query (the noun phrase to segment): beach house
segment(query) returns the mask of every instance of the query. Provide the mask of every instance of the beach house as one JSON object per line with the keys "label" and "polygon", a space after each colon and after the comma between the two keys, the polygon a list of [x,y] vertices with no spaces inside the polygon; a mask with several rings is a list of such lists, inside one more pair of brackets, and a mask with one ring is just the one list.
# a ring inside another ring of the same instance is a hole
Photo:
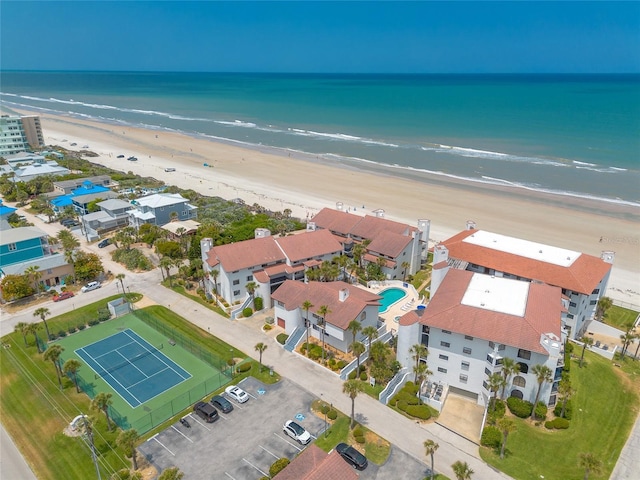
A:
{"label": "beach house", "polygon": [[134,208],[132,204],[126,201],[115,198],[96,203],[100,211],[89,213],[80,218],[89,241],[97,239],[100,236],[111,231],[129,224],[129,211]]}
{"label": "beach house", "polygon": [[605,293],[615,255],[612,251],[603,251],[599,258],[588,254],[476,229],[475,223],[468,222],[467,229],[435,246],[434,251],[432,284],[441,281],[449,268],[461,269],[497,277],[517,279],[535,283],[543,283],[560,288],[568,303],[568,311],[563,326],[570,339],[582,338],[590,321],[594,318],[598,301]]}
{"label": "beach house", "polygon": [[161,226],[166,224],[175,219],[182,221],[197,218],[197,207],[190,204],[188,199],[183,197],[178,193],[174,194],[164,193],[158,193],[146,196],[131,201],[133,209],[129,211],[129,224],[137,229],[145,223]]}
{"label": "beach house", "polygon": [[87,179],[78,186],[74,188],[67,194],[59,195],[59,190],[52,192],[57,195],[51,199],[52,195],[49,195],[50,199],[49,202],[54,212],[58,214],[62,213],[66,207],[72,207],[74,211],[77,215],[84,215],[88,213],[88,204],[97,199],[105,200],[117,197],[117,194],[104,185],[94,183]]}
{"label": "beach house", "polygon": [[[278,326],[284,328],[287,334],[292,335],[297,329],[301,336],[305,327],[309,328],[310,336],[319,340],[343,352],[347,351],[349,346],[353,341],[353,335],[348,329],[349,323],[354,320],[359,321],[362,327],[373,326],[378,329],[378,308],[380,304],[380,296],[369,291],[341,281],[331,282],[313,282],[305,283],[291,280],[287,280],[273,293],[272,298],[274,305],[274,316]],[[328,313],[323,316],[320,310],[322,306],[326,306]],[[303,305],[308,301],[312,305],[307,312]],[[361,333],[355,340],[363,340]]]}
{"label": "beach house", "polygon": [[342,244],[345,254],[351,257],[359,250],[354,245],[362,245],[362,265],[372,263],[380,266],[382,272],[386,279],[398,279],[402,280],[420,270],[426,261],[430,226],[430,220],[419,220],[416,227],[384,218],[384,210],[375,210],[375,215],[360,216],[350,212],[344,211],[344,206],[339,202],[336,209],[324,208],[314,216],[307,224],[307,231],[326,229],[333,233]]}
{"label": "beach house", "polygon": [[287,280],[304,280],[306,269],[316,267],[342,254],[342,244],[328,231],[310,231],[284,237],[274,238],[267,229],[257,229],[254,239],[215,247],[209,237],[201,240],[201,247],[204,269],[207,276],[207,288],[210,293],[216,292],[230,304],[248,300],[247,283],[255,283],[254,295],[262,297],[266,308],[271,308],[271,294]]}
{"label": "beach house", "polygon": [[549,368],[552,377],[541,385],[539,401],[552,405],[556,403],[557,390],[564,363],[562,325],[565,320],[567,302],[560,288],[540,283],[477,273],[468,270],[450,269],[436,286],[429,303],[403,315],[399,320],[397,339],[397,360],[411,372],[416,362],[413,346],[420,343],[428,348],[428,357],[420,360],[426,362],[430,371],[427,384],[423,386],[422,394],[434,407],[439,408],[449,393],[470,397],[480,405],[486,406],[493,394],[488,378],[495,373],[502,373],[503,359],[510,358],[519,366],[519,372],[506,378],[505,397],[512,396],[534,403],[539,385],[533,366],[543,365]]}

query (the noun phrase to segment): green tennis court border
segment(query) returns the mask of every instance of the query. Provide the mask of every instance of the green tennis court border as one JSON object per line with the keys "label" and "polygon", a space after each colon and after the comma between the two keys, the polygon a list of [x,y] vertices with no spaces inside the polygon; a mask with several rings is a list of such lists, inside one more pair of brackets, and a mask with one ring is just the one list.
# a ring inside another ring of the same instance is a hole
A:
{"label": "green tennis court border", "polygon": [[[110,411],[113,420],[123,429],[135,428],[140,435],[145,433],[229,382],[231,378],[229,370],[223,372],[204,362],[178,345],[172,345],[167,337],[143,322],[131,313],[91,327],[55,341],[65,349],[61,356],[62,363],[71,358],[78,360],[83,364],[78,371],[78,380],[81,388],[91,399],[101,392],[113,393]],[[128,328],[131,329],[152,345],[163,343],[162,353],[190,373],[192,377],[134,408],[130,407],[124,399],[102,378],[95,378],[95,372],[80,358],[75,354],[75,350],[105,338]]]}

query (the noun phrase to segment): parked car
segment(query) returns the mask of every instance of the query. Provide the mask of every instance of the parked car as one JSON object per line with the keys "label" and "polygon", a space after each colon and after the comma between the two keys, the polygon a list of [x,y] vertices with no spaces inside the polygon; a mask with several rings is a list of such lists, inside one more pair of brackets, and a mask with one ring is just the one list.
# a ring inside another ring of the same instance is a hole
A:
{"label": "parked car", "polygon": [[207,423],[212,423],[218,420],[219,416],[217,410],[211,405],[207,403],[200,401],[195,404],[193,408],[194,412]]}
{"label": "parked car", "polygon": [[53,299],[54,302],[62,301],[63,300],[74,297],[74,296],[73,292],[67,291],[65,292],[63,292],[59,295],[54,296]]}
{"label": "parked car", "polygon": [[224,413],[230,413],[233,409],[233,405],[227,399],[220,395],[215,395],[209,402],[217,409]]}
{"label": "parked car", "polygon": [[304,445],[308,444],[311,440],[311,435],[300,425],[293,421],[290,420],[285,423],[283,427],[283,431],[289,436],[300,443]]}
{"label": "parked car", "polygon": [[136,161],[138,160],[135,156],[131,156],[126,159],[129,161]]}
{"label": "parked car", "polygon": [[111,243],[110,239],[106,238],[108,239],[104,239],[97,244],[99,248],[103,248],[111,244]]}
{"label": "parked car", "polygon": [[81,292],[84,293],[101,288],[101,283],[97,281],[92,281],[94,282],[90,282],[86,285],[81,288]]}
{"label": "parked car", "polygon": [[118,158],[125,158],[125,155],[121,154],[116,157]]}
{"label": "parked car", "polygon": [[353,447],[347,444],[343,443],[339,443],[336,447],[336,450],[341,456],[345,461],[358,470],[363,470],[367,468],[368,462],[365,456]]}
{"label": "parked car", "polygon": [[225,393],[235,400],[240,403],[244,403],[249,400],[249,396],[245,391],[238,387],[233,385],[225,388]]}
{"label": "parked car", "polygon": [[164,171],[167,172],[175,172],[176,170],[175,168],[169,167],[167,169],[166,167]]}

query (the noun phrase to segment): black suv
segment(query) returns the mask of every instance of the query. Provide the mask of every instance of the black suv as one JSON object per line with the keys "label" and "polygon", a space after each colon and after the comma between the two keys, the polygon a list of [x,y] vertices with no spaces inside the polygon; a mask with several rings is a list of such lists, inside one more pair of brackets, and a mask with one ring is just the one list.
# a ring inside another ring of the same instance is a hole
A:
{"label": "black suv", "polygon": [[368,462],[365,456],[359,452],[354,448],[344,443],[341,443],[336,446],[336,449],[345,461],[351,465],[355,468],[359,470],[363,470],[368,466]]}
{"label": "black suv", "polygon": [[195,413],[207,423],[212,423],[218,420],[219,416],[217,410],[211,405],[207,403],[203,402],[199,402],[194,405],[193,409]]}
{"label": "black suv", "polygon": [[210,401],[211,404],[223,413],[230,413],[233,409],[233,405],[225,398],[219,395],[215,395]]}

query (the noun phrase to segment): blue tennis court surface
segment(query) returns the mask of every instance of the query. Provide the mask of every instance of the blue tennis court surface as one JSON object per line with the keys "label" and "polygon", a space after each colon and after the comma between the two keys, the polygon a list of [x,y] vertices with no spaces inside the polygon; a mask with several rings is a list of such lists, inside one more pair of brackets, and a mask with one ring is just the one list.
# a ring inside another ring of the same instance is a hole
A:
{"label": "blue tennis court surface", "polygon": [[81,358],[121,396],[132,408],[136,407],[184,381],[191,378],[190,374],[162,353],[162,345],[153,346],[129,328],[74,351]]}

